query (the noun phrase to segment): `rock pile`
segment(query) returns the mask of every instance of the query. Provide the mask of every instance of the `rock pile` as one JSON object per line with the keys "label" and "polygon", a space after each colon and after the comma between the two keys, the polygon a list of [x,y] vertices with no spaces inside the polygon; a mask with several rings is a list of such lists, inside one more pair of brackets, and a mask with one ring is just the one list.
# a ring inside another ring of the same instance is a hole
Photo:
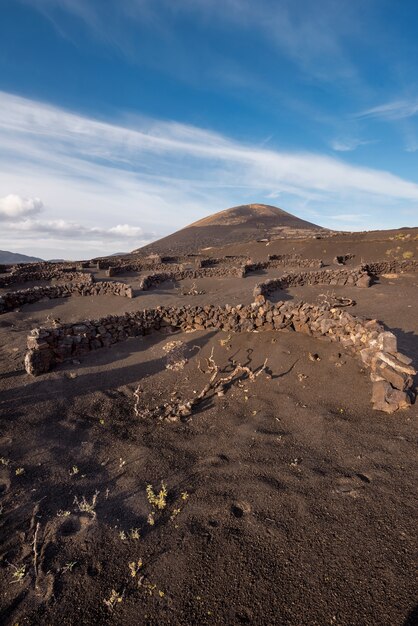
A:
{"label": "rock pile", "polygon": [[104,281],[95,283],[91,282],[72,282],[48,286],[42,286],[6,293],[0,296],[0,314],[17,308],[23,305],[33,303],[45,299],[53,299],[72,296],[70,295],[83,296],[114,295],[131,298],[133,297],[133,292],[132,287],[124,283]]}
{"label": "rock pile", "polygon": [[349,253],[342,255],[338,255],[333,259],[333,263],[339,265],[345,265],[347,261],[352,259],[355,258],[355,254]]}
{"label": "rock pile", "polygon": [[416,372],[412,365],[412,359],[398,352],[396,336],[390,332],[382,332],[374,339],[370,340],[368,346],[359,351],[363,363],[372,370],[370,375],[373,386],[372,400],[374,409],[391,413],[395,410],[408,407],[411,403],[412,398],[413,378]]}
{"label": "rock pile", "polygon": [[280,302],[276,304],[265,302],[248,305],[161,307],[156,309],[137,311],[118,316],[109,316],[96,320],[89,320],[76,324],[65,324],[52,328],[34,329],[28,337],[25,364],[26,372],[35,376],[46,372],[62,361],[82,356],[93,350],[167,326],[188,330],[220,329],[232,332],[246,332],[287,329],[338,342],[346,349],[360,356],[365,366],[370,368],[373,385],[373,405],[376,409],[390,412],[408,406],[413,399],[412,376],[415,372],[410,364],[409,358],[397,352],[396,337],[376,321],[354,316],[345,311],[325,305],[315,305],[306,303]]}

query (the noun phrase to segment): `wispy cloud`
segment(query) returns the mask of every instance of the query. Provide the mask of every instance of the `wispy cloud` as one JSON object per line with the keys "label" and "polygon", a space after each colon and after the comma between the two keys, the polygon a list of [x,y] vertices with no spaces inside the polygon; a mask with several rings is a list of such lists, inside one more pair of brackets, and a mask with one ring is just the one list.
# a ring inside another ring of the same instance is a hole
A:
{"label": "wispy cloud", "polygon": [[336,3],[332,0],[318,0],[317,4],[306,0],[300,0],[296,3],[290,0],[264,0],[256,3],[251,0],[152,0],[111,0],[105,3],[98,3],[93,0],[19,0],[40,11],[50,19],[61,35],[68,36],[65,23],[69,13],[83,22],[98,40],[117,49],[133,60],[155,64],[159,58],[168,60],[162,46],[157,55],[145,62],[132,27],[143,27],[157,32],[162,43],[169,40],[168,54],[174,55],[177,61],[176,73],[182,73],[181,65],[187,64],[189,71],[195,61],[186,49],[175,27],[179,19],[192,17],[200,27],[218,27],[220,23],[229,24],[234,30],[260,34],[271,49],[284,55],[310,76],[325,80],[340,78],[355,78],[357,71],[345,49],[345,39],[349,36],[358,36],[359,28],[358,20],[349,3]]}
{"label": "wispy cloud", "polygon": [[[0,197],[15,193],[24,198],[42,198],[45,220],[16,220],[15,237],[30,236],[33,251],[33,232],[43,232],[64,242],[67,253],[77,256],[77,244],[93,238],[109,248],[109,241],[120,241],[122,237],[131,236],[132,249],[148,238],[151,231],[160,236],[207,214],[230,205],[257,201],[278,196],[283,207],[307,215],[309,209],[337,206],[365,205],[379,207],[379,220],[384,208],[401,203],[406,206],[418,203],[418,185],[386,171],[351,165],[339,159],[308,152],[291,152],[253,146],[209,130],[172,122],[141,118],[111,122],[86,117],[35,101],[0,92]],[[9,231],[0,241],[3,246],[11,240]],[[115,227],[115,215],[119,223]]]}
{"label": "wispy cloud", "polygon": [[363,140],[356,138],[336,138],[331,141],[331,147],[334,151],[341,152],[349,152],[353,151],[362,146],[371,144],[376,142],[369,140]]}
{"label": "wispy cloud", "polygon": [[399,120],[412,117],[418,114],[418,99],[411,99],[409,100],[401,100],[393,101],[367,109],[357,114],[356,117],[361,118],[380,118],[386,120]]}

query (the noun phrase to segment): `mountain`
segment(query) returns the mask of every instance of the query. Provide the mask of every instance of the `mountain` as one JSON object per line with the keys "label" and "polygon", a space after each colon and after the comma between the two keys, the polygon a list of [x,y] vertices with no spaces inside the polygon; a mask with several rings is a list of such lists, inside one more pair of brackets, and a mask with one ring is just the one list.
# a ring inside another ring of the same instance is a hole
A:
{"label": "mountain", "polygon": [[233,207],[216,213],[191,224],[184,228],[151,244],[134,251],[147,254],[154,253],[166,253],[195,252],[207,247],[215,247],[267,238],[272,239],[285,236],[292,236],[327,230],[317,225],[301,219],[279,208],[263,204],[250,204]]}
{"label": "mountain", "polygon": [[0,250],[0,264],[11,264],[26,263],[39,262],[44,260],[36,257],[33,257],[18,253],[12,253],[14,252]]}

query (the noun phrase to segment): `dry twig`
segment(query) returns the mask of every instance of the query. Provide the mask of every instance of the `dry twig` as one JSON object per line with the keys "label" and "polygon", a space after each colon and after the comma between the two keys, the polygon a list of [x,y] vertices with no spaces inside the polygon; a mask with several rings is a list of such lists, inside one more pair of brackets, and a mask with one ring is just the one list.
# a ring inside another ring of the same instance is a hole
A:
{"label": "dry twig", "polygon": [[139,385],[134,392],[136,400],[134,406],[134,411],[137,417],[150,417],[174,420],[190,416],[194,407],[208,397],[210,393],[220,396],[224,395],[226,388],[237,378],[248,377],[252,383],[266,368],[267,358],[261,367],[256,372],[247,367],[240,364],[235,365],[234,370],[224,377],[218,378],[220,371],[220,366],[215,363],[212,350],[210,356],[206,359],[207,367],[206,371],[203,370],[199,361],[198,369],[203,373],[210,374],[209,380],[202,390],[191,399],[184,401],[178,401],[174,403],[166,403],[151,409],[146,408],[141,411],[139,408],[139,402],[142,391]]}

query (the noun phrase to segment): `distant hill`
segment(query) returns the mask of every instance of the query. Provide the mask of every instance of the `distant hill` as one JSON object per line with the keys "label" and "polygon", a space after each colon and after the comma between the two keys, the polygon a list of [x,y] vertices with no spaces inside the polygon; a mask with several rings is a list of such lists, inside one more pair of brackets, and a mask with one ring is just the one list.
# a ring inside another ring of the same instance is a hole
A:
{"label": "distant hill", "polygon": [[185,252],[194,252],[209,247],[217,247],[237,243],[242,243],[264,238],[273,239],[280,236],[293,236],[306,231],[318,232],[326,230],[317,225],[301,219],[279,208],[263,204],[251,204],[233,207],[219,212],[193,223],[186,227],[172,234],[144,247],[133,251],[148,254],[152,253]]}
{"label": "distant hill", "polygon": [[11,264],[26,263],[39,262],[44,260],[42,259],[18,253],[12,253],[14,252],[0,250],[0,264]]}

